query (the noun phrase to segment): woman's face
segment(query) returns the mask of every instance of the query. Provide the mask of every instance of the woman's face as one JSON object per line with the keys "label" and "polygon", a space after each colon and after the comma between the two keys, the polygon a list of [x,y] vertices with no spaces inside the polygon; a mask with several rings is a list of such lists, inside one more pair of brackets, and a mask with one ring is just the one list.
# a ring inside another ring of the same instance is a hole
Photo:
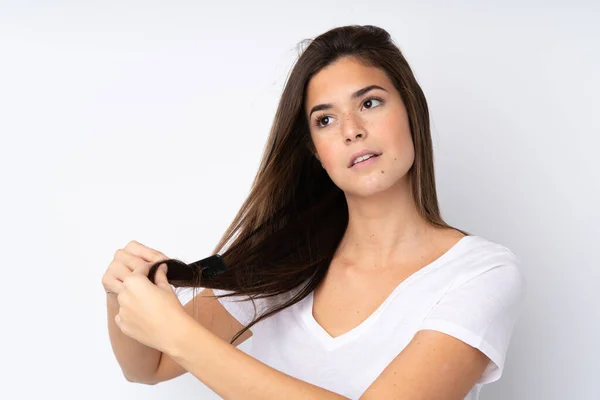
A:
{"label": "woman's face", "polygon": [[[414,150],[407,113],[399,93],[383,71],[377,68],[364,66],[350,58],[343,58],[323,69],[312,77],[307,87],[305,110],[309,123],[311,136],[318,158],[334,183],[347,194],[366,196],[389,188],[405,177],[414,160]],[[352,154],[365,149],[369,149],[381,154],[363,165],[357,164],[349,167]],[[365,91],[354,98],[353,93],[373,85],[380,87]],[[312,109],[320,105],[330,105],[316,111]]]}

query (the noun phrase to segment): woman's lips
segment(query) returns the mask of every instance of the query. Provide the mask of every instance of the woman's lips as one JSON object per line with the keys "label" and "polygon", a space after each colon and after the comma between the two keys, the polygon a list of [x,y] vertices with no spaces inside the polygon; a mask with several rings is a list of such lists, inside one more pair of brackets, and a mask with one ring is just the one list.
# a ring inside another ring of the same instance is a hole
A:
{"label": "woman's lips", "polygon": [[376,159],[380,157],[378,156],[373,156],[365,160],[352,165],[351,168],[362,168],[367,167],[375,163]]}

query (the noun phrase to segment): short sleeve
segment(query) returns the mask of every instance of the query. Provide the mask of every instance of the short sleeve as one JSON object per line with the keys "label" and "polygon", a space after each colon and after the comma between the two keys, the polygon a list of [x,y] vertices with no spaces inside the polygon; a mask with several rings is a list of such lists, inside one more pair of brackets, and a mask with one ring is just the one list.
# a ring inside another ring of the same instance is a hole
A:
{"label": "short sleeve", "polygon": [[[238,321],[245,326],[249,325],[254,319],[277,306],[282,305],[289,300],[302,289],[305,285],[309,283],[309,279],[303,283],[290,291],[267,297],[259,298],[254,298],[254,304],[248,295],[240,295],[227,297],[218,299],[227,311]],[[233,293],[233,291],[218,289],[212,289],[215,295],[221,295]]]}
{"label": "short sleeve", "polygon": [[[255,309],[251,299],[247,296],[230,296],[232,297],[218,298],[218,300],[231,315],[239,322],[246,327],[255,317]],[[219,289],[212,289],[215,295],[221,295],[233,293],[234,292],[230,291]],[[257,313],[262,311],[258,308],[262,299],[255,299],[254,301],[257,306]]]}
{"label": "short sleeve", "polygon": [[516,262],[516,258],[512,257],[508,262],[492,265],[446,293],[424,320],[419,330],[435,330],[452,336],[478,349],[490,358],[490,362],[476,384],[486,384],[499,380],[503,372],[506,354],[514,327],[519,317],[526,292],[526,282]]}
{"label": "short sleeve", "polygon": [[170,285],[182,305],[186,305],[193,297],[203,290],[205,289],[203,288],[198,289],[200,288],[184,287],[176,287],[172,285]]}
{"label": "short sleeve", "polygon": [[[233,317],[245,326],[249,324],[254,318],[254,307],[251,300],[246,296],[230,296],[232,297],[220,298],[217,299]],[[171,285],[181,304],[184,305],[191,300],[197,294],[206,289],[207,288],[175,287]],[[221,295],[233,293],[232,291],[217,289],[212,289],[215,295]],[[258,305],[264,303],[264,299],[255,299],[255,303]],[[237,300],[243,300],[238,302]]]}

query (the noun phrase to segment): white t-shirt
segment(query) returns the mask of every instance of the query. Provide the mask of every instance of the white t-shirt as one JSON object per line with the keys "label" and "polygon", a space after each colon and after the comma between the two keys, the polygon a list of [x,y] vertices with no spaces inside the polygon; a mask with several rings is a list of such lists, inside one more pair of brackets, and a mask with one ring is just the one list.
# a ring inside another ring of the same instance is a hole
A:
{"label": "white t-shirt", "polygon": [[[405,347],[420,329],[436,330],[451,335],[480,350],[491,359],[484,373],[464,400],[476,400],[483,385],[498,380],[502,374],[509,342],[526,293],[526,283],[518,265],[518,258],[506,247],[478,236],[465,236],[442,256],[413,274],[398,285],[375,312],[359,325],[341,336],[331,337],[315,320],[312,313],[313,292],[301,301],[251,327],[253,334],[250,355],[270,366],[294,377],[353,399],[358,399],[387,366]],[[246,297],[235,296],[218,300],[241,323],[246,325],[255,317],[252,301],[234,302]],[[260,313],[281,299],[279,295],[271,298],[254,300]],[[213,290],[218,295],[231,292],[220,290]]]}

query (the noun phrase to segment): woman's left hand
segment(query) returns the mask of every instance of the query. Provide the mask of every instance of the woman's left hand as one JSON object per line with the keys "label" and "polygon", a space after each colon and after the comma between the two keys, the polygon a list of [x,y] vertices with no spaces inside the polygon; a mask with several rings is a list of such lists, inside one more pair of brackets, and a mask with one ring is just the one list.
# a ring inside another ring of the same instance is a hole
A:
{"label": "woman's left hand", "polygon": [[174,346],[178,334],[182,333],[184,324],[190,320],[191,316],[186,312],[166,277],[166,264],[162,264],[156,271],[155,279],[156,285],[147,278],[150,264],[135,270],[123,280],[124,290],[118,295],[119,311],[115,318],[116,323],[123,333],[141,343],[166,353]]}

